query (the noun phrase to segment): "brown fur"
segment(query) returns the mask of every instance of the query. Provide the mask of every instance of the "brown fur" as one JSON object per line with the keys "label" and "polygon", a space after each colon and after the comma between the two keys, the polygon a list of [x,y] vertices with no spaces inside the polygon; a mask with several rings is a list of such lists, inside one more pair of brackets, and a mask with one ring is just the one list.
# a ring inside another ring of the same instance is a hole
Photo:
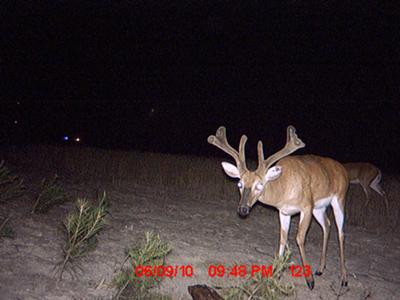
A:
{"label": "brown fur", "polygon": [[360,184],[364,192],[366,199],[365,206],[368,206],[370,199],[370,189],[374,190],[377,193],[384,198],[387,215],[389,210],[389,205],[386,193],[383,189],[380,184],[381,176],[381,172],[378,167],[370,163],[364,162],[357,162],[355,163],[344,163],[343,165],[348,173],[349,179],[351,184]]}
{"label": "brown fur", "polygon": [[[306,145],[297,136],[294,126],[288,126],[286,146],[266,159],[264,159],[263,146],[260,140],[258,144],[258,168],[254,171],[249,171],[245,163],[244,146],[247,140],[247,136],[242,136],[237,152],[227,141],[225,127],[221,127],[217,130],[216,135],[208,137],[208,142],[219,148],[233,157],[236,162],[236,167],[228,163],[223,163],[222,165],[227,175],[234,178],[240,178],[239,187],[241,195],[238,212],[241,216],[246,216],[257,200],[268,205],[274,206],[279,210],[281,226],[279,254],[283,255],[287,239],[292,214],[300,213],[300,221],[296,240],[299,248],[303,266],[307,265],[304,245],[306,234],[313,216],[314,216],[323,229],[323,242],[320,265],[316,274],[321,275],[326,263],[326,253],[330,224],[329,220],[326,215],[326,209],[330,204],[333,209],[338,230],[340,254],[341,284],[347,286],[347,277],[344,260],[344,236],[343,231],[345,198],[349,183],[347,171],[340,163],[332,159],[313,155],[295,156],[287,156]],[[311,274],[305,278],[310,289],[314,288],[314,278]],[[276,162],[276,167],[271,166]]]}
{"label": "brown fur", "polygon": [[305,155],[303,156],[291,156],[281,159],[276,165],[282,167],[282,173],[281,177],[266,184],[263,194],[258,200],[264,203],[273,206],[279,209],[283,204],[297,206],[313,206],[315,201],[335,194],[344,199],[348,186],[348,177],[346,172],[342,165],[333,159],[311,155]]}
{"label": "brown fur", "polygon": [[[303,156],[288,156],[278,161],[275,166],[281,167],[282,173],[277,179],[267,182],[261,194],[255,189],[254,182],[258,182],[266,175],[257,172],[247,171],[241,175],[241,179],[246,189],[251,191],[247,197],[243,197],[243,188],[241,198],[240,205],[244,205],[246,200],[249,207],[253,206],[257,200],[265,204],[276,207],[279,211],[285,215],[290,215],[300,212],[301,218],[296,240],[300,251],[303,266],[307,264],[304,245],[306,234],[310,224],[314,211],[315,204],[319,200],[335,196],[338,202],[338,211],[333,212],[344,217],[345,198],[349,183],[348,175],[343,165],[333,159],[312,155],[305,155]],[[316,274],[322,274],[326,264],[326,260],[327,246],[330,223],[326,215],[325,211],[321,212],[322,218],[319,222],[323,230],[323,243],[320,264]],[[344,237],[343,230],[339,229],[339,235],[341,280],[342,284],[347,285],[347,277],[344,260]],[[281,248],[286,244],[288,233],[281,226],[280,241]],[[314,280],[312,275],[305,278],[309,287],[312,289],[314,285]]]}

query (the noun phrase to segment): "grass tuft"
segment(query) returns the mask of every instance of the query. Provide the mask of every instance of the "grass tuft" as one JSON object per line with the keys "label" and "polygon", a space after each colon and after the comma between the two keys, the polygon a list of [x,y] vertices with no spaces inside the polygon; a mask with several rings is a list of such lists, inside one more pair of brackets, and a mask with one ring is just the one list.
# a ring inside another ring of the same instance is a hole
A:
{"label": "grass tuft", "polygon": [[5,166],[5,162],[3,159],[0,163],[0,203],[8,200],[11,199],[20,197],[23,193],[25,188],[23,182],[24,181],[17,176],[13,175],[12,175],[10,170]]}
{"label": "grass tuft", "polygon": [[113,284],[119,289],[117,298],[123,298],[129,295],[129,299],[170,299],[166,296],[150,293],[149,290],[159,284],[163,277],[151,276],[137,276],[135,271],[138,266],[149,266],[151,269],[155,266],[165,266],[165,258],[172,250],[171,246],[166,242],[161,241],[160,236],[151,231],[145,233],[145,241],[140,245],[131,249],[127,250],[127,256],[125,262],[129,261],[131,267],[123,270],[115,276]]}
{"label": "grass tuft", "polygon": [[290,283],[286,283],[282,278],[283,273],[288,268],[290,264],[289,260],[291,255],[289,248],[287,248],[284,255],[280,257],[275,257],[272,264],[273,271],[272,276],[264,276],[260,273],[255,274],[253,277],[249,276],[240,285],[232,287],[222,288],[224,299],[229,300],[247,299],[248,300],[259,300],[263,299],[274,300],[293,294],[294,290],[294,285]]}
{"label": "grass tuft", "polygon": [[63,250],[64,252],[64,258],[60,267],[60,272],[59,279],[60,281],[67,264],[72,264],[72,270],[77,259],[85,255],[96,247],[97,243],[96,234],[105,226],[105,218],[107,211],[106,193],[104,192],[99,201],[98,206],[93,206],[85,199],[78,198],[75,211],[69,214],[64,224],[66,235],[66,244]]}
{"label": "grass tuft", "polygon": [[40,191],[33,206],[32,211],[34,213],[45,213],[54,205],[63,203],[69,200],[69,197],[64,190],[58,183],[59,177],[55,174],[54,177],[49,180],[45,178],[42,181]]}
{"label": "grass tuft", "polygon": [[0,238],[14,238],[15,234],[11,227],[7,224],[10,218],[11,217],[9,217],[4,220],[0,222]]}

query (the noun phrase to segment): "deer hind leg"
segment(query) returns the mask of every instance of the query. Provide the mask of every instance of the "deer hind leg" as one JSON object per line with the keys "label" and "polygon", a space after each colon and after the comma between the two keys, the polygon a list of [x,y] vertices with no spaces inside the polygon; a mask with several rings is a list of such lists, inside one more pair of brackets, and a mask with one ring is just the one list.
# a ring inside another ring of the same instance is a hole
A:
{"label": "deer hind leg", "polygon": [[344,234],[343,229],[344,221],[344,197],[346,196],[342,196],[343,198],[339,198],[338,196],[334,196],[332,201],[331,203],[334,213],[335,221],[337,226],[339,242],[340,257],[341,279],[341,285],[343,286],[347,286],[347,274],[345,266],[344,251]]}
{"label": "deer hind leg", "polygon": [[309,228],[312,217],[312,210],[311,208],[305,211],[301,211],[300,216],[300,221],[297,235],[296,239],[299,249],[301,256],[302,263],[305,279],[310,290],[311,288],[311,291],[314,287],[314,279],[311,271],[307,274],[306,270],[310,270],[310,266],[307,262],[306,258],[304,245],[305,243],[305,239],[308,228]]}
{"label": "deer hind leg", "polygon": [[385,192],[380,184],[381,178],[381,174],[379,171],[379,173],[371,183],[369,186],[371,186],[369,187],[378,193],[378,194],[384,198],[386,210],[387,214],[389,214],[389,205],[386,193]]}
{"label": "deer hind leg", "polygon": [[361,183],[362,188],[364,192],[366,198],[365,207],[368,207],[370,199],[369,186],[365,185],[366,184]]}
{"label": "deer hind leg", "polygon": [[290,225],[291,217],[290,215],[286,215],[280,212],[279,214],[280,220],[280,237],[279,256],[281,256],[284,254],[285,248],[287,241]]}
{"label": "deer hind leg", "polygon": [[323,232],[322,253],[321,251],[320,263],[319,267],[315,273],[315,275],[322,275],[322,273],[325,268],[326,264],[326,260],[327,246],[330,229],[330,222],[326,214],[326,207],[322,207],[324,208],[314,209],[313,211],[313,215],[322,228]]}

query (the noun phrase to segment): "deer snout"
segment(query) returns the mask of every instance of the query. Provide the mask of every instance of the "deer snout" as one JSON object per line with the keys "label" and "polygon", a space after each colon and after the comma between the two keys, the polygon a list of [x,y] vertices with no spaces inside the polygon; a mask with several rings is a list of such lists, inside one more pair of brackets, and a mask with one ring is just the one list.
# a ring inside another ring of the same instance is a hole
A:
{"label": "deer snout", "polygon": [[250,210],[251,209],[247,206],[241,206],[237,209],[239,210],[237,211],[240,217],[245,217],[249,214]]}
{"label": "deer snout", "polygon": [[245,217],[249,214],[250,210],[250,208],[248,204],[247,203],[248,198],[249,198],[251,193],[251,189],[249,188],[244,188],[243,191],[240,203],[239,202],[238,213],[240,217]]}

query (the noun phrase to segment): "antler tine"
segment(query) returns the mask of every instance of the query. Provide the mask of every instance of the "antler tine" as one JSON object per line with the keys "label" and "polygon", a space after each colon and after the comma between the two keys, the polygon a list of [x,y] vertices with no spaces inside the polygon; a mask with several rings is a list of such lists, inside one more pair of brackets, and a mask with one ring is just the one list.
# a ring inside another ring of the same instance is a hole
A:
{"label": "antler tine", "polygon": [[258,156],[258,168],[260,168],[264,166],[264,157],[263,144],[261,140],[259,141],[258,142],[257,148]]}
{"label": "antler tine", "polygon": [[245,146],[247,138],[244,134],[241,138],[239,146],[239,152],[232,147],[228,142],[226,136],[226,128],[222,126],[217,129],[216,135],[210,135],[207,140],[211,144],[217,147],[228,154],[233,157],[236,162],[237,167],[242,171],[246,170],[245,155]]}
{"label": "antler tine", "polygon": [[245,145],[247,141],[247,136],[243,134],[240,140],[239,147],[239,158],[242,165],[246,170],[247,166],[246,168],[245,150]]}
{"label": "antler tine", "polygon": [[297,136],[295,127],[291,125],[287,127],[287,141],[285,147],[289,145],[292,147],[296,147],[296,149],[294,151],[301,148],[305,147],[305,143]]}
{"label": "antler tine", "polygon": [[265,169],[267,169],[274,163],[280,159],[284,157],[289,155],[299,149],[305,147],[305,143],[299,138],[298,137],[296,133],[296,129],[292,126],[291,125],[287,127],[287,136],[286,145],[280,150],[274,154],[269,157],[264,161],[264,165]]}

